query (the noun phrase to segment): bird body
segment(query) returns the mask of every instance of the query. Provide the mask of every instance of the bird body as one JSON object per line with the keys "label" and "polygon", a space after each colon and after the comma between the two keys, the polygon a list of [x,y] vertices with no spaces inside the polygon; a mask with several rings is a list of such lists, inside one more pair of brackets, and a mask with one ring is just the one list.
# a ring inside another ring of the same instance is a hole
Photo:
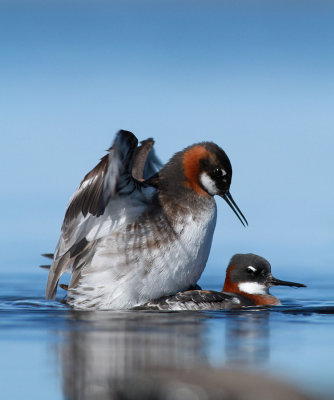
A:
{"label": "bird body", "polygon": [[215,143],[203,142],[192,146],[174,155],[169,162],[158,171],[159,163],[152,149],[153,140],[146,140],[139,148],[137,139],[131,132],[120,131],[108,153],[92,171],[88,173],[71,199],[65,215],[61,234],[49,274],[46,293],[47,298],[54,298],[60,276],[71,267],[72,275],[68,290],[68,303],[78,309],[124,309],[143,304],[152,299],[174,294],[195,285],[205,267],[209,254],[216,221],[216,204],[213,196],[217,194],[223,196],[241,221],[239,214],[244,218],[229,193],[232,174],[232,168],[226,155]]}
{"label": "bird body", "polygon": [[[149,300],[163,296],[167,296],[186,289],[196,284],[202,273],[209,255],[216,219],[216,209],[215,204],[211,204],[196,216],[189,211],[186,215],[174,214],[173,219],[178,221],[170,228],[168,215],[158,210],[152,214],[147,210],[134,219],[123,216],[123,221],[116,226],[111,232],[95,241],[88,254],[83,254],[85,261],[85,266],[81,273],[80,285],[69,291],[69,304],[77,308],[122,309],[145,303]],[[79,256],[74,267],[81,262]]]}
{"label": "bird body", "polygon": [[173,296],[167,296],[159,299],[153,300],[142,306],[143,309],[176,311],[191,310],[212,310],[233,309],[252,306],[272,306],[281,304],[277,298],[269,293],[269,288],[276,285],[305,287],[305,285],[298,283],[279,280],[272,276],[270,263],[262,257],[254,254],[237,254],[232,257],[227,268],[225,281],[222,292],[207,290],[192,290],[178,293]]}

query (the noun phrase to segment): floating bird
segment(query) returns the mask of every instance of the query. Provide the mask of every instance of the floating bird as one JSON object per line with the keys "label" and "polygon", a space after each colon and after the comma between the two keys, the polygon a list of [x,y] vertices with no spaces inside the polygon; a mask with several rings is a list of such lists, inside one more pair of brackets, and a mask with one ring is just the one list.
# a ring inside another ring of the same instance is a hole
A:
{"label": "floating bird", "polygon": [[250,306],[277,305],[281,304],[277,298],[269,293],[269,287],[279,285],[301,287],[307,287],[303,284],[285,281],[274,278],[271,273],[271,264],[264,258],[254,254],[237,254],[232,257],[226,271],[226,276],[223,291],[197,290],[192,290],[178,293],[174,295],[151,301],[141,307],[145,309],[164,310],[208,310],[231,309]]}
{"label": "floating bird", "polygon": [[161,297],[171,295],[195,286],[207,262],[216,222],[216,205],[213,195],[219,195],[226,201],[243,224],[248,224],[229,192],[232,175],[231,163],[223,150],[213,142],[204,142],[193,145],[177,153],[159,170],[160,164],[153,150],[153,140],[149,139],[138,146],[138,139],[130,132],[121,130],[117,134],[112,146],[97,166],[86,175],[70,200],[63,223],[61,233],[50,270],[46,290],[47,299],[55,298],[58,282],[62,274],[72,266],[72,274],[68,289],[68,304],[78,309],[127,309]]}

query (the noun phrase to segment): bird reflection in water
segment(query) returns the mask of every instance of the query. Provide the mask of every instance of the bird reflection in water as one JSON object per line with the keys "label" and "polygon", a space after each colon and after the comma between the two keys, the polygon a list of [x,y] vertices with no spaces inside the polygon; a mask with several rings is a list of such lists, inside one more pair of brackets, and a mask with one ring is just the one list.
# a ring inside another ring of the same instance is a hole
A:
{"label": "bird reflection in water", "polygon": [[[207,341],[210,322],[215,314],[195,312],[147,312],[143,311],[105,312],[86,312],[70,311],[65,329],[55,333],[59,336],[56,349],[62,373],[64,398],[74,400],[98,399],[125,400],[180,400],[238,400],[253,398],[258,400],[277,399],[294,400],[311,400],[306,396],[295,389],[270,379],[244,371],[225,368],[213,368],[206,357],[206,353],[210,345]],[[256,362],[269,356],[268,337],[269,332],[266,313],[244,312],[237,313],[221,312],[219,320],[226,326],[226,358],[222,357],[222,362]]]}
{"label": "bird reflection in water", "polygon": [[225,349],[226,361],[228,365],[239,366],[257,366],[265,364],[269,360],[270,352],[269,340],[270,334],[270,326],[269,324],[270,312],[263,310],[259,312],[255,311],[232,312],[226,315],[227,319],[225,326]]}
{"label": "bird reflection in water", "polygon": [[195,365],[208,364],[203,351],[202,334],[204,327],[201,315],[197,313],[164,313],[142,312],[79,312],[72,311],[68,322],[69,326],[65,333],[65,340],[60,343],[61,348],[59,352],[62,365],[63,385],[66,398],[75,399],[82,399],[117,398],[127,385],[131,382],[142,379],[152,373],[161,370],[187,369]]}

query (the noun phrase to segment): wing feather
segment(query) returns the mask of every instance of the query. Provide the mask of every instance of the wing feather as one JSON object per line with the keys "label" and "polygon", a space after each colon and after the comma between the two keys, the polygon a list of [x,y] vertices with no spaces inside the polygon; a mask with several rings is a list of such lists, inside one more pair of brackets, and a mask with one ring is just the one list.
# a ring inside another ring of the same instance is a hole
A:
{"label": "wing feather", "polygon": [[230,308],[236,294],[206,290],[189,290],[184,292],[180,292],[172,296],[166,296],[159,299],[153,300],[137,308],[142,309],[167,310],[209,310]]}
{"label": "wing feather", "polygon": [[[139,183],[140,173],[144,179],[145,162],[149,164],[149,171],[156,169],[161,165],[154,153],[152,148],[154,141],[150,139],[137,149],[138,140],[131,132],[122,130],[117,133],[113,144],[108,154],[101,158],[100,162],[85,176],[70,201],[66,211],[61,233],[50,270],[46,291],[46,299],[55,298],[59,278],[73,264],[72,278],[70,286],[73,287],[79,279],[83,266],[87,261],[84,256],[93,243],[92,241],[110,232],[120,221],[120,215],[117,205],[121,202],[119,208],[124,208],[124,200],[120,197],[132,194],[132,198],[139,204],[145,200],[141,192],[144,184]],[[104,218],[99,218],[107,212],[109,214]],[[136,174],[134,180],[133,169]]]}
{"label": "wing feather", "polygon": [[136,151],[132,169],[132,175],[135,179],[140,180],[145,180],[149,178],[157,172],[162,167],[162,163],[156,155],[153,146],[155,141],[151,138],[141,141],[141,145],[138,147]]}
{"label": "wing feather", "polygon": [[227,293],[207,290],[190,290],[192,291],[180,292],[175,295],[176,301],[187,302],[192,302],[196,304],[203,303],[222,302],[231,299],[231,295]]}
{"label": "wing feather", "polygon": [[153,146],[154,142],[153,143],[151,149],[151,150],[148,154],[146,161],[144,165],[143,176],[141,177],[145,180],[146,180],[150,178],[154,175],[161,169],[163,165],[159,158],[157,156],[155,150]]}
{"label": "wing feather", "polygon": [[[97,214],[98,208],[98,204],[102,191],[104,178],[108,165],[108,155],[105,155],[100,161],[84,178],[76,191],[70,200],[70,202],[65,214],[64,223],[64,228],[74,219],[81,213],[85,216],[89,213],[93,215]],[[94,199],[94,201],[89,201],[89,199]]]}

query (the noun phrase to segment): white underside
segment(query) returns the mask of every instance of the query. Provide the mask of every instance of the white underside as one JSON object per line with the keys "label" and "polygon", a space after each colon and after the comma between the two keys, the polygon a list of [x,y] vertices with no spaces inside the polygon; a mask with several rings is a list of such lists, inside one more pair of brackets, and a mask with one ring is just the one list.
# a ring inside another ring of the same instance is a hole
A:
{"label": "white underside", "polygon": [[[191,214],[179,219],[173,228],[176,236],[171,240],[165,240],[163,231],[157,237],[157,232],[146,225],[135,231],[126,231],[123,224],[118,224],[117,228],[108,232],[106,236],[101,237],[101,230],[96,236],[100,237],[96,246],[92,248],[92,258],[88,265],[83,267],[79,286],[69,292],[70,304],[76,308],[81,309],[91,308],[98,309],[124,309],[143,304],[153,299],[168,295],[172,295],[189,287],[198,281],[206,264],[210,251],[216,220],[216,206],[213,200],[209,207],[205,207],[195,216]],[[156,239],[160,239],[159,245],[154,244]]]}

